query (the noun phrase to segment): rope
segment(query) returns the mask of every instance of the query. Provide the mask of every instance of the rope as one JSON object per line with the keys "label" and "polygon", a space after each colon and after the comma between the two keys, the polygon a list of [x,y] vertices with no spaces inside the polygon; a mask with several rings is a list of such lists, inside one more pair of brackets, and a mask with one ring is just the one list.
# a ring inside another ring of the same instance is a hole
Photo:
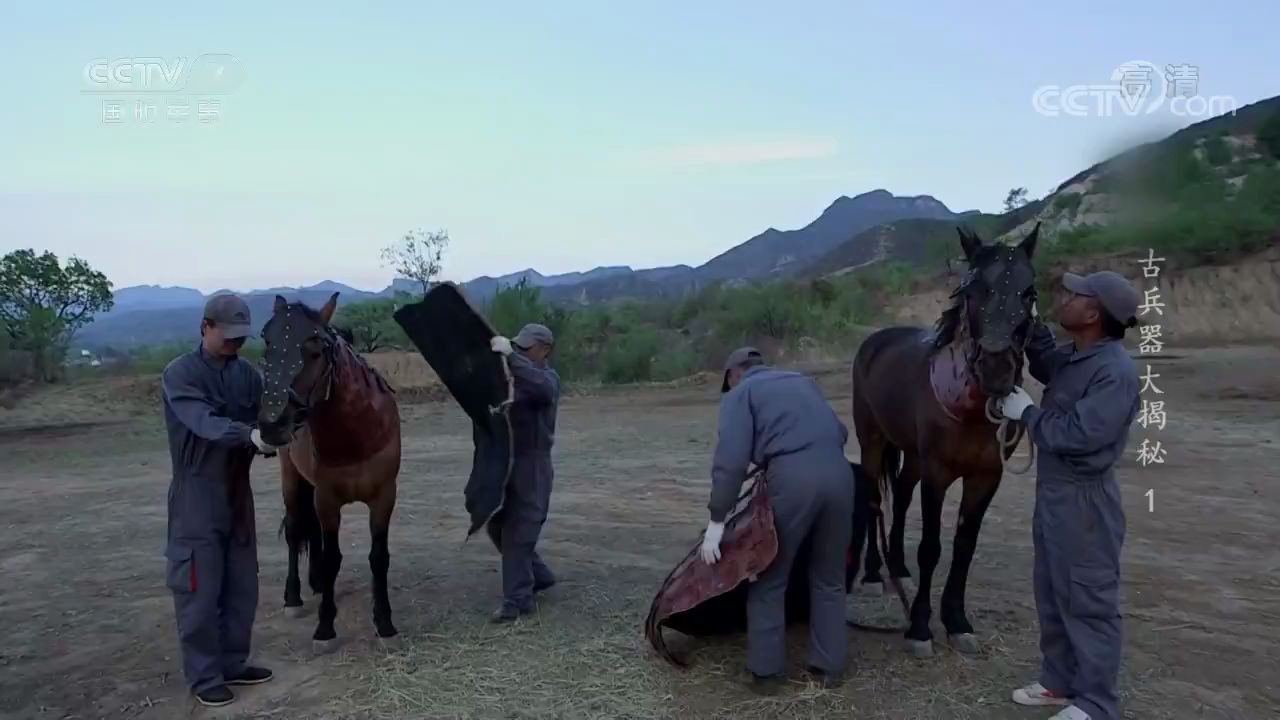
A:
{"label": "rope", "polygon": [[[1024,433],[1025,427],[1020,423],[1015,423],[1001,413],[998,407],[998,401],[994,398],[988,398],[984,409],[987,421],[998,424],[996,431],[996,438],[1000,448],[999,457],[1002,469],[1006,469],[1015,474],[1025,474],[1029,472],[1035,461],[1035,445],[1029,433],[1026,433],[1028,448],[1028,457],[1026,465],[1019,469],[1005,466],[1006,459],[1012,456]],[[1007,430],[1011,422],[1015,424],[1013,435],[1011,439],[1005,439],[1008,435]]]}

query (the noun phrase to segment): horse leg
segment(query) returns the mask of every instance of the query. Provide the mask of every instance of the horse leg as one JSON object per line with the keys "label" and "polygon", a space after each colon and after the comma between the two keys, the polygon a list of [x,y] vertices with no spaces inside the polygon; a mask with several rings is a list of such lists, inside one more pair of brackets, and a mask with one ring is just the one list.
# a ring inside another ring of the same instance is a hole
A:
{"label": "horse leg", "polygon": [[317,627],[313,636],[317,651],[326,652],[333,649],[333,641],[336,637],[334,626],[337,613],[335,598],[335,586],[342,559],[342,555],[339,544],[340,512],[341,505],[330,489],[319,487],[316,490],[316,509],[322,536],[322,547],[320,567],[320,579],[322,583],[322,596]]}
{"label": "horse leg", "polygon": [[314,594],[322,594],[324,586],[323,560],[324,554],[323,535],[317,509],[314,486],[304,481],[305,488],[301,494],[305,500],[304,507],[310,509],[300,516],[305,519],[306,525],[305,536],[307,544],[306,551],[308,555],[308,585]]}
{"label": "horse leg", "polygon": [[387,576],[390,559],[388,544],[389,526],[396,499],[396,486],[393,480],[382,487],[377,499],[369,505],[369,518],[371,538],[371,548],[369,559],[373,582],[373,619],[377,636],[387,640],[397,635],[397,631],[392,622],[387,583]]}
{"label": "horse leg", "polygon": [[[878,530],[883,514],[881,508],[882,497],[880,482],[884,471],[883,460],[886,441],[881,433],[867,424],[874,420],[855,422],[861,453],[861,463],[865,476],[861,481],[866,483],[866,502],[870,505],[867,517],[866,536],[867,544],[862,582],[864,594],[881,595],[884,590],[883,579],[880,573],[882,562]],[[858,399],[855,393],[854,410],[855,420],[860,420],[860,411]]]}
{"label": "horse leg", "polygon": [[317,573],[321,558],[319,522],[316,513],[313,487],[286,457],[288,453],[281,453],[282,485],[285,508],[284,528],[288,550],[288,570],[285,588],[285,614],[292,617],[299,617],[305,612],[302,598],[299,571],[299,556],[303,553],[309,554],[309,584],[314,593],[319,593],[321,588]]}
{"label": "horse leg", "polygon": [[298,502],[299,485],[305,483],[289,460],[287,451],[280,452],[281,484],[285,512],[283,527],[288,550],[288,567],[284,592],[285,615],[297,617],[303,613],[304,606],[301,596],[301,585],[298,567],[298,563],[301,546],[305,539],[301,535]]}
{"label": "horse leg", "polygon": [[905,561],[904,533],[907,514],[911,504],[916,487],[920,479],[916,460],[912,454],[907,454],[894,491],[893,502],[893,520],[889,538],[889,546],[886,558],[891,577],[906,579],[912,577]]}
{"label": "horse leg", "polygon": [[963,480],[963,494],[958,516],[958,523],[953,543],[953,558],[948,577],[941,599],[941,619],[946,628],[952,645],[960,652],[977,653],[979,646],[965,612],[964,602],[968,573],[975,550],[983,518],[995,494],[1001,479],[1000,471],[972,475],[966,475]]}
{"label": "horse leg", "polygon": [[944,466],[936,463],[926,463],[921,486],[922,537],[918,548],[917,559],[920,576],[918,589],[911,609],[910,626],[905,635],[911,643],[911,651],[914,656],[920,658],[933,656],[931,624],[932,611],[930,598],[932,577],[941,554],[941,517],[946,490],[952,480]]}

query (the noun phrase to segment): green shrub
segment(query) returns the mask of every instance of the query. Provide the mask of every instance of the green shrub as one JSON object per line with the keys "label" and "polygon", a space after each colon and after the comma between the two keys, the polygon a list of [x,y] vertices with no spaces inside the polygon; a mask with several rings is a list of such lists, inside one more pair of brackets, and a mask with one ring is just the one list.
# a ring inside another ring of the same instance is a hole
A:
{"label": "green shrub", "polygon": [[1060,212],[1073,215],[1078,209],[1082,201],[1083,196],[1079,193],[1070,192],[1057,195],[1053,201],[1053,205],[1054,209]]}
{"label": "green shrub", "polygon": [[1271,158],[1280,159],[1280,111],[1276,111],[1259,129],[1257,138],[1265,153],[1269,154]]}
{"label": "green shrub", "polygon": [[1222,135],[1217,135],[1206,139],[1205,144],[1206,160],[1211,166],[1218,167],[1224,166],[1230,163],[1233,158],[1229,145]]}
{"label": "green shrub", "polygon": [[653,380],[653,367],[655,358],[659,355],[657,334],[653,329],[644,328],[627,334],[611,343],[604,353],[602,378],[605,383],[629,383]]}

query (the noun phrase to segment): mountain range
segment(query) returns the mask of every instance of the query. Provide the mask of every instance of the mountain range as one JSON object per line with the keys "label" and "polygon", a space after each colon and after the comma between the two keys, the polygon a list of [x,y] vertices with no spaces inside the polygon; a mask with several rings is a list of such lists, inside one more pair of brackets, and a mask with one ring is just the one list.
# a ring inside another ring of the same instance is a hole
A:
{"label": "mountain range", "polygon": [[[583,272],[544,275],[531,268],[495,277],[482,276],[461,284],[468,296],[483,304],[501,288],[523,282],[540,288],[551,302],[574,303],[600,302],[623,297],[675,297],[715,282],[746,282],[796,274],[867,229],[889,222],[907,219],[953,220],[962,216],[931,196],[898,197],[883,188],[850,197],[838,197],[812,222],[797,230],[768,229],[699,266],[679,265],[666,267],[634,269],[628,266],[602,266]],[[91,348],[109,346],[118,349],[178,341],[190,337],[207,296],[192,288],[146,285],[121,288],[114,293],[115,306],[78,333],[78,344]],[[414,291],[418,284],[401,277],[379,291],[362,290],[330,280],[303,287],[275,287],[240,293],[249,302],[252,315],[258,323],[268,317],[275,294],[319,306],[334,292],[339,292],[344,303],[393,297],[398,290]],[[231,291],[219,289],[210,295]]]}

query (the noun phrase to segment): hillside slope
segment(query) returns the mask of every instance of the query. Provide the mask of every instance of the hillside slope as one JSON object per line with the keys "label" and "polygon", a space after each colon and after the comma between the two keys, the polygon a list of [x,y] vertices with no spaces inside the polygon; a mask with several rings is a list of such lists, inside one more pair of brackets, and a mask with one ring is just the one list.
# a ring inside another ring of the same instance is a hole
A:
{"label": "hillside slope", "polygon": [[783,231],[772,228],[717,256],[695,270],[700,280],[759,279],[774,275],[791,273],[871,227],[907,218],[953,219],[958,215],[932,196],[898,197],[882,188],[851,197],[842,196],[835,201],[817,218],[802,229]]}

